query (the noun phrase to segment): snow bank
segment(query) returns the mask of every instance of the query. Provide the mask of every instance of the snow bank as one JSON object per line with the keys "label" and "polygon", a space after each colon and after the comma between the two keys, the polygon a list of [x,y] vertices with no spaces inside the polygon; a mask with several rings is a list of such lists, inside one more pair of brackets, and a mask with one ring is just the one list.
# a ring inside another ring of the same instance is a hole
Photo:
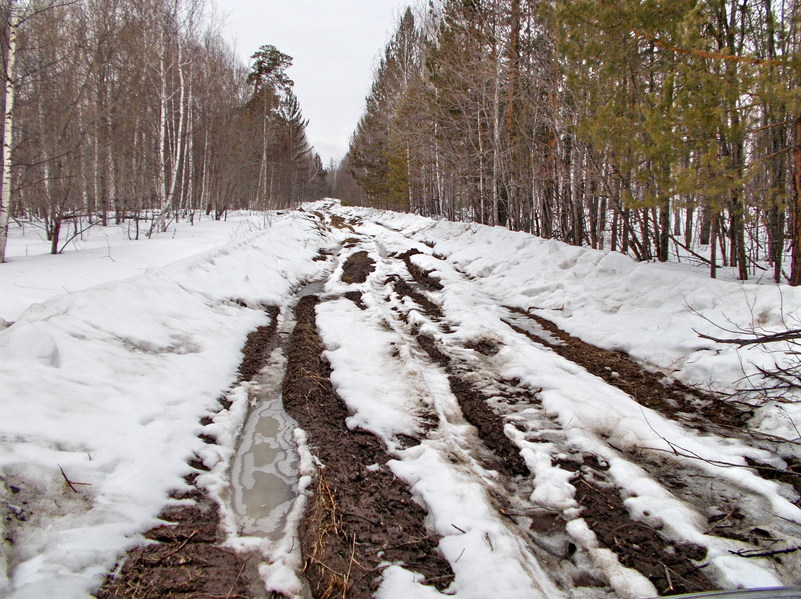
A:
{"label": "snow bank", "polygon": [[[234,381],[246,334],[267,318],[259,305],[284,302],[296,284],[319,273],[320,263],[312,260],[323,241],[306,215],[295,213],[255,223],[253,227],[207,226],[202,239],[172,246],[164,240],[138,242],[147,248],[111,253],[128,257],[128,264],[102,273],[85,270],[93,252],[13,260],[0,268],[6,292],[18,275],[42,288],[59,283],[50,279],[50,264],[57,262],[64,272],[76,277],[74,287],[86,287],[105,277],[144,271],[135,277],[48,299],[11,315],[17,322],[0,333],[0,411],[0,481],[3,512],[13,514],[2,533],[14,540],[3,545],[0,575],[0,593],[16,599],[50,597],[56,587],[60,597],[86,597],[126,549],[142,541],[139,534],[154,524],[169,491],[181,487],[192,454],[203,455],[204,443],[195,436],[202,430],[199,418],[220,408],[217,400]],[[20,311],[22,300],[12,310]]]}

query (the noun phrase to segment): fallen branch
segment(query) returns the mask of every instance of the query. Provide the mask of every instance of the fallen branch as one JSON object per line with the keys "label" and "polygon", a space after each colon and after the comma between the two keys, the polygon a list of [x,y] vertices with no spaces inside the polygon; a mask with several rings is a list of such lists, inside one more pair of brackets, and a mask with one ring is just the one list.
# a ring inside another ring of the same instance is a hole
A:
{"label": "fallen branch", "polygon": [[801,550],[801,546],[797,546],[778,550],[766,551],[741,549],[736,551],[729,550],[729,553],[743,557],[749,558],[756,557],[767,557],[777,555],[792,553]]}
{"label": "fallen branch", "polygon": [[[669,238],[677,245],[684,249],[696,258],[709,265],[713,265],[713,263],[707,258],[691,250],[688,246],[677,240],[674,236],[670,235]],[[716,268],[720,268],[716,263],[715,266]]]}
{"label": "fallen branch", "polygon": [[725,344],[734,344],[740,346],[786,341],[797,340],[801,339],[801,329],[794,329],[766,335],[755,335],[749,338],[738,338],[724,339],[711,336],[695,331],[701,338]]}
{"label": "fallen branch", "polygon": [[67,476],[65,472],[61,466],[57,464],[66,483],[73,492],[77,493],[79,492],[74,485],[87,486],[91,486],[91,483],[84,483],[71,481]]}

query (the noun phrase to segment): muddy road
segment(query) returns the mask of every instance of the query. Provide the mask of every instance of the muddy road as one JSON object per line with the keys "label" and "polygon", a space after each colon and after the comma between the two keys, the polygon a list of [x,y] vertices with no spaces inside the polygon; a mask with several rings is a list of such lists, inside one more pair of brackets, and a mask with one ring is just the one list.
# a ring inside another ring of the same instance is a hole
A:
{"label": "muddy road", "polygon": [[[351,598],[455,595],[467,597],[644,597],[739,587],[749,583],[801,585],[801,526],[798,517],[801,465],[786,446],[750,433],[748,411],[698,389],[692,389],[617,352],[599,349],[563,332],[544,315],[511,308],[437,252],[435,240],[415,239],[347,213],[308,212],[309,224],[331,237],[330,247],[318,257],[322,273],[288,305],[266,307],[272,323],[250,336],[241,369],[242,379],[260,381],[260,396],[281,402],[297,455],[284,463],[297,470],[291,502],[284,501],[277,533],[265,546],[232,543],[232,537],[259,535],[259,516],[236,507],[238,531],[225,530],[202,487],[185,499],[195,504],[163,515],[166,525],[146,536],[161,543],[136,550],[100,593],[100,597],[347,597]],[[277,560],[294,573],[292,584],[274,575]],[[730,448],[748,454],[748,467],[729,462]],[[236,475],[232,497],[243,479]]]}

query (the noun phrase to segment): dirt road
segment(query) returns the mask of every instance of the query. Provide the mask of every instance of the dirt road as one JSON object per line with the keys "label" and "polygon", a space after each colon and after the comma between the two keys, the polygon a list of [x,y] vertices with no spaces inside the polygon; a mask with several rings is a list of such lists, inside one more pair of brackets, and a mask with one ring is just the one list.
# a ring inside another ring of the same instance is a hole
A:
{"label": "dirt road", "polygon": [[[262,353],[250,350],[241,370],[248,379],[277,352],[283,356],[283,406],[305,432],[316,463],[316,477],[303,496],[304,510],[297,532],[308,590],[315,597],[404,596],[410,589],[480,597],[637,597],[738,587],[743,580],[801,584],[801,527],[791,514],[800,504],[801,468],[782,445],[748,432],[749,413],[716,397],[683,385],[616,352],[599,349],[563,332],[542,315],[511,308],[436,252],[434,240],[413,240],[378,223],[321,211],[308,214],[309,223],[331,237],[331,249],[318,257],[324,277],[292,304],[273,308],[275,326],[263,330]],[[243,576],[256,578],[241,558],[230,562],[229,597],[259,596],[258,581],[242,586]],[[201,583],[135,595],[118,579],[105,596],[210,596]],[[163,570],[180,566],[180,553],[194,545],[183,536],[150,560]],[[732,445],[752,447],[749,469],[726,463],[725,449]],[[203,559],[188,557],[184,563],[200,565],[187,576],[203,580]],[[292,333],[276,340],[276,330]]]}

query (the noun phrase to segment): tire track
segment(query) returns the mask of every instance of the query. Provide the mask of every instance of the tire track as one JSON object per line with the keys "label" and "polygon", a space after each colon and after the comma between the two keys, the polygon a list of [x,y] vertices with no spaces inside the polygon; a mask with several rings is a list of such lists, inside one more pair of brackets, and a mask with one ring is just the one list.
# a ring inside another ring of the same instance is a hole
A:
{"label": "tire track", "polygon": [[[300,525],[299,535],[305,562],[304,572],[316,597],[369,598],[378,587],[384,563],[401,563],[407,568],[423,574],[429,583],[441,589],[447,587],[453,575],[448,563],[440,557],[437,548],[438,537],[426,530],[425,511],[413,501],[407,486],[394,476],[386,465],[389,457],[380,441],[372,433],[346,427],[347,409],[332,387],[330,379],[331,368],[322,356],[323,348],[316,326],[315,308],[321,300],[316,295],[301,298],[295,310],[296,322],[288,350],[286,375],[283,386],[284,407],[307,434],[312,452],[321,465],[314,490]],[[346,263],[343,281],[365,280],[363,257]]]}
{"label": "tire track", "polygon": [[[512,453],[520,458],[521,441],[553,444],[553,465],[569,474],[582,515],[602,544],[616,553],[622,565],[636,568],[661,592],[692,592],[717,588],[717,584],[704,575],[706,548],[661,534],[659,523],[633,519],[624,503],[630,492],[618,487],[601,468],[591,468],[586,464],[602,464],[603,459],[596,455],[576,453],[557,424],[543,412],[536,391],[499,375],[493,358],[501,348],[496,340],[479,338],[457,346],[448,336],[452,326],[442,308],[432,300],[431,293],[448,287],[419,266],[409,270],[410,281],[396,274],[388,281],[398,295],[414,301],[419,311],[433,326],[426,335],[419,335],[420,324],[410,325],[409,306],[397,315],[431,361],[447,371],[455,396],[464,382],[471,400],[492,411],[496,430],[512,423],[519,434],[503,435],[510,444],[515,437]],[[504,320],[514,331],[581,366],[604,381],[628,393],[674,420],[676,415],[707,433],[741,427],[750,415],[747,411],[727,412],[722,400],[643,369],[625,356],[598,349],[564,334],[550,322],[517,313]],[[742,490],[720,480],[715,484],[726,490],[720,507],[710,506],[709,497],[694,496],[693,479],[704,475],[684,462],[665,456],[659,460],[609,446],[609,451],[640,466],[673,493],[706,515],[709,525],[704,534],[751,545],[749,549],[731,550],[731,554],[755,555],[782,540],[792,541],[793,524],[778,530],[759,525],[759,516],[775,518],[763,512],[745,515],[754,506],[733,509],[741,526],[727,533],[723,527],[733,519],[730,503]],[[533,544],[563,558],[575,551],[563,524],[570,519],[532,504],[515,514],[532,487],[508,480],[505,487],[517,496],[499,505],[502,514],[505,510],[528,535]],[[509,464],[507,442],[488,441],[488,435],[477,425],[481,438],[505,466],[499,469],[507,475],[526,473]],[[787,580],[795,580],[793,563],[784,565],[777,555],[774,564]],[[538,335],[514,322],[516,316],[535,321]],[[408,265],[417,250],[395,256]],[[478,359],[464,359],[471,349]],[[775,471],[775,467],[761,470],[760,474]],[[626,531],[623,540],[614,531]],[[430,334],[433,329],[445,334]]]}

